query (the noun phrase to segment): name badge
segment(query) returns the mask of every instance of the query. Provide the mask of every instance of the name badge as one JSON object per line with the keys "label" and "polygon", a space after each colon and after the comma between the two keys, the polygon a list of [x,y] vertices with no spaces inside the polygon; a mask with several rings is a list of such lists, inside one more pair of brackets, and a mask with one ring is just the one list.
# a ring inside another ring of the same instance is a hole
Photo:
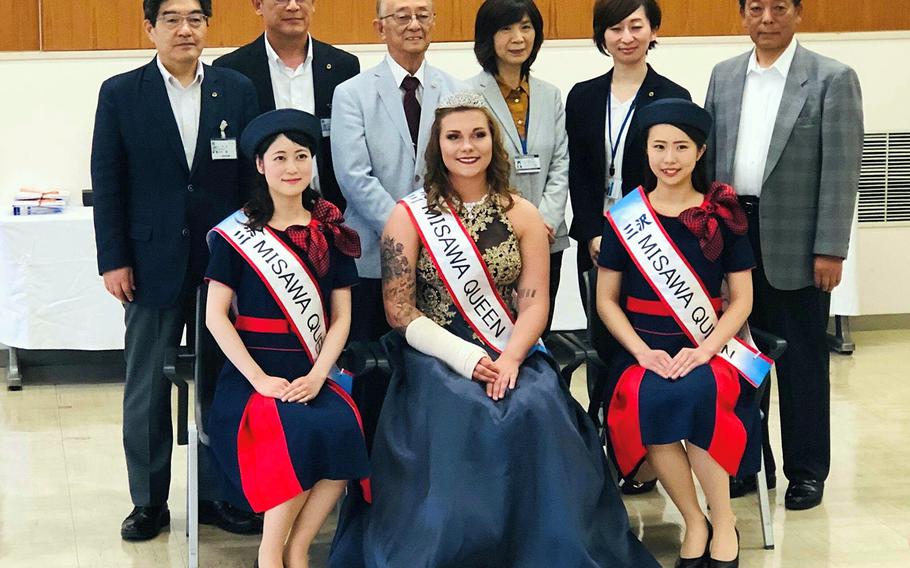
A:
{"label": "name badge", "polygon": [[219,138],[217,139],[211,139],[211,156],[212,160],[234,160],[238,158],[237,149],[237,141],[233,138]]}
{"label": "name badge", "polygon": [[321,126],[322,137],[327,138],[325,137],[330,137],[331,131],[331,118],[324,118],[320,120]]}
{"label": "name badge", "polygon": [[541,161],[539,155],[526,155],[515,157],[515,171],[519,174],[530,174],[539,173],[541,170]]}

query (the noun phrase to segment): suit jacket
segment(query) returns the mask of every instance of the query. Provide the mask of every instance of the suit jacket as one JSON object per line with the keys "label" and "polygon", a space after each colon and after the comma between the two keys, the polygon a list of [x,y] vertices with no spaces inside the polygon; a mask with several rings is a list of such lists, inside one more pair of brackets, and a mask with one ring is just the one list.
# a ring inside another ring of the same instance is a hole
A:
{"label": "suit jacket", "polygon": [[[786,82],[770,144],[759,206],[762,258],[766,275],[771,285],[781,290],[794,290],[814,285],[814,255],[846,257],[859,179],[864,133],[861,91],[857,75],[848,66],[810,51],[798,45]],[[732,184],[742,100],[750,52],[717,64],[712,73],[705,106],[715,119],[715,127],[708,143],[709,172],[719,181]]]}
{"label": "suit jacket", "polygon": [[[321,119],[331,118],[332,97],[337,86],[360,72],[359,59],[354,55],[325,43],[312,39],[313,59],[312,63],[315,105],[315,116]],[[213,65],[233,69],[249,78],[255,86],[261,111],[265,112],[275,110],[276,106],[265,42],[265,35],[263,34],[252,42],[216,59]],[[330,139],[323,138],[317,157],[320,189],[324,197],[344,211],[345,201],[339,190],[333,167]]]}
{"label": "suit jacket", "polygon": [[338,87],[335,92],[332,109],[332,139],[335,173],[342,193],[347,201],[346,222],[361,236],[362,256],[356,261],[359,275],[365,278],[380,278],[379,239],[385,224],[396,203],[411,192],[422,187],[425,170],[424,154],[438,102],[447,95],[466,88],[464,84],[440,70],[427,64],[422,98],[420,124],[416,155],[405,117],[401,92],[384,58],[378,65],[361,73]]}
{"label": "suit jacket", "polygon": [[568,143],[565,128],[565,113],[559,89],[547,82],[530,77],[530,100],[527,139],[528,154],[539,155],[542,170],[535,174],[517,174],[514,170],[514,158],[523,154],[520,137],[500,88],[494,76],[486,72],[482,72],[468,81],[469,86],[482,94],[500,123],[504,134],[503,143],[509,154],[513,167],[511,183],[521,194],[538,208],[545,222],[556,228],[556,240],[551,247],[551,253],[566,249],[569,244],[565,218],[565,213],[568,194],[568,178],[569,164]]}
{"label": "suit jacket", "polygon": [[226,136],[236,138],[258,113],[255,90],[248,79],[233,71],[204,66],[198,138],[193,165],[189,167],[162,76],[154,59],[148,65],[106,80],[101,86],[95,121],[91,155],[91,170],[94,198],[94,219],[99,273],[126,266],[133,268],[136,287],[134,302],[151,307],[174,306],[182,290],[190,289],[201,282],[208,258],[205,236],[212,227],[244,203],[253,165],[244,159],[211,160],[210,139],[220,138],[220,125],[226,120]]}
{"label": "suit jacket", "polygon": [[[607,99],[612,83],[613,69],[604,75],[576,84],[569,93],[566,105],[566,124],[570,153],[569,186],[573,215],[570,236],[579,242],[578,268],[581,272],[590,269],[592,265],[586,246],[591,239],[602,235],[604,226],[603,207],[608,178],[608,150],[606,140],[607,118]],[[642,149],[635,146],[635,134],[639,128],[637,111],[630,121],[624,147],[622,172],[624,195],[643,183],[648,161]],[[649,65],[647,74],[635,98],[635,108],[639,110],[654,101],[666,98],[680,98],[691,100],[689,91],[655,72]]]}

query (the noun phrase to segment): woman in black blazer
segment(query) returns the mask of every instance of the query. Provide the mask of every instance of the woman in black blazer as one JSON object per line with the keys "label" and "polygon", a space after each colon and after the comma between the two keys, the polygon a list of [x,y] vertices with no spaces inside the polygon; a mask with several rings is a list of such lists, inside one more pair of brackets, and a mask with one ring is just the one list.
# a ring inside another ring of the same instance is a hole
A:
{"label": "woman in black blazer", "polygon": [[[620,197],[642,184],[648,165],[644,149],[634,144],[634,134],[637,130],[636,111],[659,99],[670,98],[692,99],[687,90],[655,72],[646,61],[649,50],[654,48],[661,21],[661,10],[656,0],[597,0],[594,7],[593,38],[598,50],[613,59],[613,68],[604,75],[576,84],[569,93],[566,106],[566,124],[569,146],[569,190],[574,217],[568,234],[578,242],[577,266],[582,299],[588,310],[591,341],[604,361],[609,361],[614,342],[598,317],[593,302],[588,301],[588,281],[584,276],[588,272],[593,297],[595,271],[590,271],[599,252],[605,211]],[[655,483],[627,480],[623,485],[623,492],[629,494],[651,491]],[[596,416],[601,403],[605,386],[600,377],[591,398],[591,415]],[[639,478],[650,479],[654,477],[645,465],[639,472]]]}

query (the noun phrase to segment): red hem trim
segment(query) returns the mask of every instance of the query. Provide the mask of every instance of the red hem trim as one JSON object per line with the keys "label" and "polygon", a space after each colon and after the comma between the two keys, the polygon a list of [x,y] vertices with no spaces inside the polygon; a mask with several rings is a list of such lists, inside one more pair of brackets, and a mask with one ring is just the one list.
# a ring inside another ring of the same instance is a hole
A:
{"label": "red hem trim", "polygon": [[[360,428],[362,434],[364,435],[363,424],[359,410],[353,398],[339,385],[334,381],[330,379],[326,379],[325,385],[327,386],[347,403],[353,412]],[[364,499],[367,503],[372,503],[372,495],[370,477],[359,480]],[[346,372],[346,374],[353,375]]]}
{"label": "red hem trim", "polygon": [[624,371],[620,377],[611,399],[608,414],[608,425],[614,453],[618,465],[623,476],[629,476],[646,456],[647,450],[643,444],[641,433],[639,399],[640,389],[646,370],[638,365],[632,365]]}
{"label": "red hem trim", "polygon": [[735,368],[727,362],[715,357],[709,362],[716,385],[715,421],[711,444],[707,451],[718,464],[732,476],[736,476],[745,451],[747,438],[745,428],[740,419],[735,413],[735,408],[740,394],[739,374]]}

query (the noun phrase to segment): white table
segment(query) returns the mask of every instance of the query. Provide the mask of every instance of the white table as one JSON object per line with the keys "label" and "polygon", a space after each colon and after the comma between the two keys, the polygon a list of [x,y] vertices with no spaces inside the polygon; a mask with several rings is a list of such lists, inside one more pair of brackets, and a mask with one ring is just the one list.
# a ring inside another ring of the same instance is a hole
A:
{"label": "white table", "polygon": [[33,216],[13,216],[7,213],[0,214],[0,342],[10,348],[10,365],[7,385],[12,389],[21,388],[16,349],[113,350],[123,349],[124,329],[124,311],[119,302],[107,293],[97,270],[92,208],[73,207],[62,214]]}

